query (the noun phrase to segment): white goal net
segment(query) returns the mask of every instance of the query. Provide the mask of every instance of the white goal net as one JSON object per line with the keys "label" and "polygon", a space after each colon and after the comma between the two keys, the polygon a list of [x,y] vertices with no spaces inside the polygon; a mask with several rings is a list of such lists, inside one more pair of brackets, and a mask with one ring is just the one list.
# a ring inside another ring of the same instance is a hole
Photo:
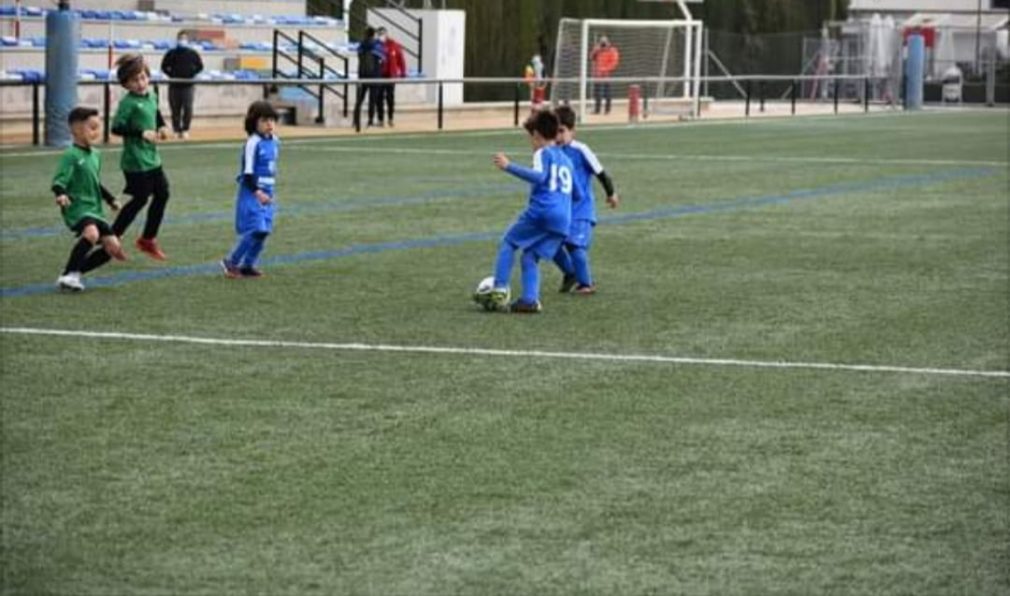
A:
{"label": "white goal net", "polygon": [[697,115],[700,85],[702,22],[695,20],[636,20],[566,19],[560,20],[554,62],[554,82],[550,99],[555,105],[567,102],[577,106],[582,119],[597,112],[606,112],[611,104],[625,105],[631,85],[637,85],[641,96],[642,107],[653,113],[672,112]]}

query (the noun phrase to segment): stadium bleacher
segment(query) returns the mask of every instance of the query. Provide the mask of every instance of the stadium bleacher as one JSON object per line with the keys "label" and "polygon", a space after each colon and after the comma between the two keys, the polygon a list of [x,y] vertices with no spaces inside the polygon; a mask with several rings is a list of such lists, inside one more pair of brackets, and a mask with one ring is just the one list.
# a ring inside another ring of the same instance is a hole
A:
{"label": "stadium bleacher", "polygon": [[[305,15],[305,2],[298,0],[279,0],[275,2],[256,0],[156,0],[157,12],[131,9],[156,5],[126,0],[95,1],[81,0],[73,4],[80,19],[79,76],[82,81],[116,81],[112,61],[125,52],[137,52],[145,56],[155,81],[165,79],[159,69],[164,53],[175,46],[177,33],[187,31],[193,47],[201,53],[206,70],[196,78],[206,81],[256,81],[272,78],[275,29],[296,40],[300,30],[321,41],[322,46],[347,59],[347,73],[341,59],[336,56],[326,62],[344,76],[329,71],[324,78],[336,81],[357,79],[357,43],[350,43],[343,22],[335,18]],[[14,37],[15,7],[8,1],[0,6],[0,80],[45,83],[46,15],[52,7],[22,6],[18,27],[21,36]],[[247,94],[251,99],[262,94],[263,89],[209,86],[197,93],[197,113],[217,116],[240,112]],[[5,109],[0,116],[5,121],[24,119],[31,115],[31,88],[12,88],[3,91]],[[83,103],[100,102],[100,88],[82,86],[78,92]],[[291,56],[297,53],[297,46],[284,40],[278,48]],[[407,104],[421,88],[405,87],[401,96]],[[424,77],[422,73],[412,68],[408,77]],[[298,74],[282,70],[281,75],[294,79]],[[307,42],[303,47],[310,49],[319,47],[313,42]],[[113,100],[121,92],[114,85]],[[249,11],[240,14],[235,8]]]}
{"label": "stadium bleacher", "polygon": [[[273,50],[273,30],[279,29],[292,36],[303,29],[324,41],[328,49],[353,58],[357,45],[348,43],[342,21],[333,18],[300,14],[273,15],[214,12],[169,13],[134,10],[108,10],[94,7],[75,10],[81,20],[80,61],[81,76],[85,79],[104,78],[100,73],[108,67],[110,44],[114,54],[130,51],[143,53],[155,69],[160,62],[160,56],[175,45],[175,37],[180,30],[188,31],[194,47],[202,53],[209,74],[204,77],[230,79],[238,71],[243,79],[266,76],[259,68],[248,68],[246,57],[262,56],[258,63],[262,65]],[[9,35],[0,36],[0,79],[33,82],[44,79],[45,19],[48,8],[24,5],[21,9],[20,38]],[[16,7],[3,4],[0,8],[0,33],[13,33]],[[280,49],[291,52],[297,48],[285,43]]]}

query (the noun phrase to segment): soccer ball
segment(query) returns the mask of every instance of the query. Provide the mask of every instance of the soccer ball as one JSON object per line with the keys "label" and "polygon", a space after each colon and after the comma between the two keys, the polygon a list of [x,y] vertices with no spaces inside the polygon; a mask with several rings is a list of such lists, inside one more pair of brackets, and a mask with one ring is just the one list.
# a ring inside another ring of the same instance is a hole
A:
{"label": "soccer ball", "polygon": [[473,300],[485,310],[490,311],[502,310],[508,303],[510,296],[510,292],[507,287],[504,296],[500,293],[494,292],[494,277],[490,276],[481,280],[478,284],[473,294]]}

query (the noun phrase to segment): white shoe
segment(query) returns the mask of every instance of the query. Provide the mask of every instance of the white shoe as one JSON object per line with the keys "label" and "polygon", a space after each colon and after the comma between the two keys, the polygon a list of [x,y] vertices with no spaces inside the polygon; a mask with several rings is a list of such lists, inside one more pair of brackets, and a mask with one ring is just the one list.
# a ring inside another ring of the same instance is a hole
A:
{"label": "white shoe", "polygon": [[56,282],[58,288],[75,292],[83,291],[85,287],[81,281],[79,272],[71,272],[59,277]]}
{"label": "white shoe", "polygon": [[184,131],[180,133],[180,138],[184,140],[188,140],[190,137],[188,131]]}

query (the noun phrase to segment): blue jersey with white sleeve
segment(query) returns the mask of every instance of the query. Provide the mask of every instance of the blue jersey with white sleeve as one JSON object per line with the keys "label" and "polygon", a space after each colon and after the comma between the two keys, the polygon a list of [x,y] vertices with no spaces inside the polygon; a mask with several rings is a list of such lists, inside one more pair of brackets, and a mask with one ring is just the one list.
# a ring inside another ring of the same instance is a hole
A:
{"label": "blue jersey with white sleeve", "polygon": [[279,141],[275,136],[263,137],[255,133],[247,138],[240,160],[239,187],[236,217],[236,229],[239,234],[251,231],[271,232],[275,206],[273,200],[261,205],[255,194],[257,190],[264,192],[272,199],[275,197],[277,165],[279,154]]}
{"label": "blue jersey with white sleeve", "polygon": [[576,190],[573,194],[572,215],[572,221],[588,221],[594,224],[597,222],[593,189],[593,177],[603,172],[604,168],[594,153],[586,144],[574,140],[570,143],[560,147],[572,163],[573,169],[573,184]]}
{"label": "blue jersey with white sleeve", "polygon": [[572,197],[574,192],[572,163],[559,147],[552,145],[537,150],[534,154],[532,169],[513,163],[508,164],[506,171],[530,183],[531,187],[528,205],[521,218],[548,232],[564,235],[568,233],[572,212]]}

